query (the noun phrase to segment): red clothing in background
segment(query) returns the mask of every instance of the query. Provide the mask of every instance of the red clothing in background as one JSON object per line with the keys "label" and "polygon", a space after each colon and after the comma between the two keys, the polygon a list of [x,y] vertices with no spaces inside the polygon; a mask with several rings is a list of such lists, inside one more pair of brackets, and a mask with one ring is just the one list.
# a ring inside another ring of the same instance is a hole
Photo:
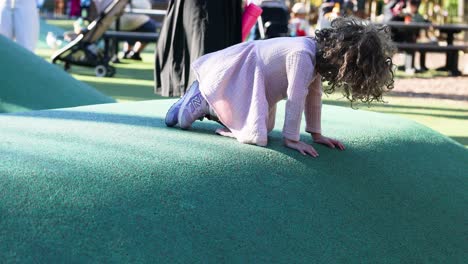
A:
{"label": "red clothing in background", "polygon": [[70,14],[68,14],[72,17],[80,17],[81,15],[81,9],[80,0],[71,0],[70,5]]}

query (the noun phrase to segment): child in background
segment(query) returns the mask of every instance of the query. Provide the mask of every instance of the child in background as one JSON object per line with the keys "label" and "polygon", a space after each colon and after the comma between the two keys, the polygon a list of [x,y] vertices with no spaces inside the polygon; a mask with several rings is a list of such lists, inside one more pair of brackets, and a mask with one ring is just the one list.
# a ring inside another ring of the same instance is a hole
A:
{"label": "child in background", "polygon": [[310,27],[309,23],[306,18],[307,14],[306,8],[304,4],[302,3],[296,3],[292,8],[292,18],[289,23],[290,27],[290,36],[294,37],[297,36],[309,36],[310,34]]}
{"label": "child in background", "polygon": [[276,38],[265,40],[245,42],[220,51],[204,55],[192,64],[192,68],[197,78],[186,94],[169,109],[165,121],[167,126],[179,125],[183,129],[188,129],[195,120],[205,117],[219,120],[226,128],[216,130],[218,134],[236,138],[239,142],[267,146],[267,134],[274,128],[277,102],[286,98],[286,114],[282,133],[285,145],[305,155],[319,156],[312,146],[300,140],[301,117],[304,111],[306,122],[306,132],[310,133],[314,142],[342,150],[346,147],[339,141],[322,135],[321,124],[321,110],[322,80],[327,81],[329,85],[324,91],[329,94],[341,88],[344,94],[351,102],[360,101],[368,103],[375,101],[382,101],[382,94],[393,87],[393,65],[391,60],[394,50],[387,28],[379,28],[365,21],[350,17],[333,20],[332,27],[316,32],[316,38],[303,37],[293,38]]}
{"label": "child in background", "polygon": [[[405,63],[405,71],[411,74],[414,72],[424,72],[428,70],[425,65],[425,61],[426,55],[425,51],[419,51],[420,55],[419,62],[420,66],[418,70],[415,67],[415,51],[407,55]],[[421,23],[429,23],[429,21],[424,18],[418,11],[422,0],[409,0],[407,4],[407,11],[406,16],[410,18],[410,22]],[[409,42],[416,43],[420,33],[419,30],[409,31],[410,36],[409,37]],[[430,35],[428,30],[424,30],[426,37],[433,41],[435,39]]]}

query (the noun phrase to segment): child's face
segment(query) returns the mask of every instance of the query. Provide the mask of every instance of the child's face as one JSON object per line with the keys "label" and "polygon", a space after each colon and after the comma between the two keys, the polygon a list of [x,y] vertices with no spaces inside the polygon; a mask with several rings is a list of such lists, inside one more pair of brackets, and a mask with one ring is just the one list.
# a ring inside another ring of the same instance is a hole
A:
{"label": "child's face", "polygon": [[306,18],[306,14],[299,13],[295,13],[297,14],[294,14],[294,17],[302,19],[305,19]]}

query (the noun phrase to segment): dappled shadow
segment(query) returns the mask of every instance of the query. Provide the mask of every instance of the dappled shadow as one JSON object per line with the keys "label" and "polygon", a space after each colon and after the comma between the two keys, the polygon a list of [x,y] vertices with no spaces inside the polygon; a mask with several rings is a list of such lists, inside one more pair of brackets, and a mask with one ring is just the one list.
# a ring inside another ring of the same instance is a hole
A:
{"label": "dappled shadow", "polygon": [[[114,77],[103,77],[106,78],[117,78],[132,79],[149,80],[153,80],[153,69],[137,69],[139,68],[124,69],[114,65],[116,68],[116,72]],[[68,71],[69,73],[81,76],[94,77],[98,78],[95,74],[95,67],[88,67],[72,65],[70,70]],[[64,67],[58,64],[56,64],[60,67]]]}
{"label": "dappled shadow", "polygon": [[[426,79],[424,80],[431,79],[437,77],[445,77],[449,78],[454,76],[449,73],[450,72],[442,71],[431,70],[427,73],[423,73],[407,74],[403,71],[399,71],[395,74],[396,78],[401,79]],[[457,76],[458,77],[464,77],[468,76],[468,74],[462,72],[461,75]]]}
{"label": "dappled shadow", "polygon": [[468,120],[468,115],[456,115],[436,114],[432,113],[414,112],[397,111],[391,110],[380,110],[378,111],[382,113],[397,114],[411,115],[424,116],[440,118],[457,119],[464,120]]}
{"label": "dappled shadow", "polygon": [[[114,77],[119,78],[135,79],[148,80],[152,80],[154,79],[153,74],[153,69],[132,69],[131,68],[132,72],[117,67],[116,73]],[[121,64],[127,64],[125,62]],[[127,63],[130,64],[132,63]],[[136,74],[134,73],[137,72]]]}
{"label": "dappled shadow", "polygon": [[[108,123],[128,125],[135,126],[167,128],[168,129],[179,129],[178,127],[170,128],[166,126],[163,118],[157,116],[153,117],[134,115],[110,113],[87,112],[83,111],[46,110],[48,111],[41,111],[25,112],[5,114],[5,115],[26,117],[35,118],[42,118],[57,119],[81,121],[87,121],[101,123]],[[187,131],[187,133],[191,133],[214,134],[216,128],[219,128],[219,124],[211,121],[205,121],[201,122],[197,121],[193,124],[193,129]]]}
{"label": "dappled shadow", "polygon": [[[40,111],[13,113],[7,114],[5,115],[35,118],[44,118],[92,122],[103,123],[121,124],[125,125],[170,129],[181,131],[179,127],[170,128],[166,126],[163,118],[157,116],[152,117],[124,114],[75,111],[53,110],[49,110],[45,111]],[[303,159],[302,155],[296,151],[285,147],[283,143],[282,135],[281,131],[274,129],[268,136],[268,140],[269,142],[267,148],[280,152],[295,159]],[[222,137],[215,134],[216,129],[221,127],[221,125],[213,121],[204,120],[194,122],[191,129],[184,131],[185,133],[200,134],[209,134],[214,136],[212,137]],[[301,140],[309,144],[313,144],[312,140],[309,134],[301,134]],[[232,140],[232,144],[240,144],[235,139],[224,137],[229,140]],[[318,146],[319,149],[329,149],[323,146]]]}
{"label": "dappled shadow", "polygon": [[464,95],[444,94],[431,93],[419,92],[401,92],[393,91],[388,94],[391,96],[401,97],[420,98],[426,98],[443,99],[447,99],[461,101],[466,101],[468,100],[468,96]]}
{"label": "dappled shadow", "polygon": [[423,79],[425,80],[430,79],[436,77],[453,77],[447,72],[443,71],[429,70],[428,72],[411,74],[407,74],[403,71],[396,71],[395,74],[396,79]]}
{"label": "dappled shadow", "polygon": [[450,136],[450,138],[456,141],[465,146],[468,146],[468,137],[451,136]]}
{"label": "dappled shadow", "polygon": [[163,126],[165,127],[164,120],[159,117],[149,117],[134,115],[119,114],[109,113],[102,113],[79,111],[51,110],[45,111],[36,111],[30,112],[12,113],[6,115],[14,116],[18,116],[36,118],[62,119],[67,120],[88,121],[102,123],[112,123],[129,125],[150,127]]}
{"label": "dappled shadow", "polygon": [[154,93],[153,88],[146,85],[133,84],[129,83],[107,83],[91,81],[85,81],[85,82],[99,90],[101,92],[111,97],[118,99],[144,100],[167,99],[171,99],[169,98],[160,96]]}
{"label": "dappled shadow", "polygon": [[[364,104],[353,104],[353,107],[356,108],[360,109],[369,110],[373,107],[393,108],[412,109],[425,110],[446,111],[459,112],[468,113],[468,110],[464,109],[446,108],[442,107],[422,106],[397,105],[393,104],[383,103],[376,103],[369,106]],[[351,107],[351,104],[347,101],[340,101],[328,99],[324,98],[323,100],[324,104],[339,106],[347,107]]]}

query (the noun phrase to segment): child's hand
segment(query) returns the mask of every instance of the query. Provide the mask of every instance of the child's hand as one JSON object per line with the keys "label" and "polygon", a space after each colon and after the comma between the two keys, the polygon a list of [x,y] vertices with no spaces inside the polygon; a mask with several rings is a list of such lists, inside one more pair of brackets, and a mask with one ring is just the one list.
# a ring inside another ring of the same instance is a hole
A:
{"label": "child's hand", "polygon": [[284,144],[288,147],[294,149],[298,151],[304,155],[312,155],[310,156],[315,157],[319,156],[316,150],[310,145],[301,141],[295,141],[288,139],[285,138],[284,140]]}
{"label": "child's hand", "polygon": [[345,148],[343,144],[339,141],[331,138],[326,137],[318,133],[312,133],[312,136],[315,143],[317,143],[325,145],[331,148],[337,148],[341,150],[344,150]]}

